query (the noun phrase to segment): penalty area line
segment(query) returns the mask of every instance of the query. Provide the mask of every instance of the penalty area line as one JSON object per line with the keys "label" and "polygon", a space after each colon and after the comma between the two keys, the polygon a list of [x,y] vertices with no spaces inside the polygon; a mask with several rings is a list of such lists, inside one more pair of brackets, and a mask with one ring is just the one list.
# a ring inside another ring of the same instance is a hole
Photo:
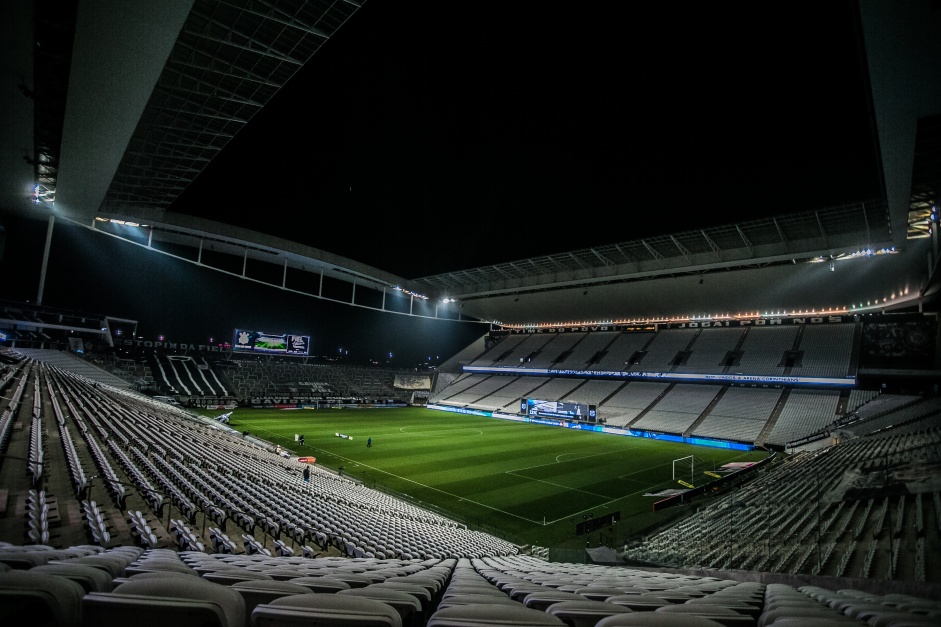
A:
{"label": "penalty area line", "polygon": [[[535,520],[509,512],[487,504],[442,490],[433,486],[427,485],[409,478],[401,476],[367,464],[363,464],[357,461],[334,453],[333,455],[338,458],[347,462],[355,461],[362,467],[421,487],[450,497],[465,502],[472,503],[480,507],[512,517],[519,519],[532,524],[541,524],[541,521]],[[323,451],[323,449],[313,449]]]}

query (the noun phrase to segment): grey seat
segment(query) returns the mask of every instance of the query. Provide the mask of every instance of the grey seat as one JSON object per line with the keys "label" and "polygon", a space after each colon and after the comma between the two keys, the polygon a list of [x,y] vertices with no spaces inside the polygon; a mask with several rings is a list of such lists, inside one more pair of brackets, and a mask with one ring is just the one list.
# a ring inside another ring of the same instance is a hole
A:
{"label": "grey seat", "polygon": [[523,599],[530,593],[543,591],[551,588],[528,582],[515,582],[502,586],[502,591],[515,601],[522,603]]}
{"label": "grey seat", "polygon": [[311,576],[300,577],[289,580],[287,582],[305,586],[312,592],[323,593],[334,593],[343,590],[351,589],[351,587],[347,582],[331,577]]}
{"label": "grey seat", "polygon": [[426,627],[477,627],[485,625],[507,627],[564,627],[565,623],[559,618],[538,610],[527,608],[513,602],[513,605],[499,604],[480,604],[458,605],[439,609],[427,620]]}
{"label": "grey seat", "polygon": [[86,593],[94,591],[101,592],[110,592],[113,587],[113,580],[107,571],[83,564],[71,564],[67,562],[55,562],[33,567],[29,572],[38,572],[48,573],[65,577],[77,582],[82,586]]}
{"label": "grey seat", "polygon": [[306,576],[306,571],[298,568],[278,567],[267,569],[259,572],[271,576],[274,580],[283,581],[289,581],[295,578]]}
{"label": "grey seat", "polygon": [[11,570],[0,573],[0,621],[5,625],[46,625],[60,627],[75,627],[81,624],[82,610],[82,598],[85,594],[84,588],[74,580],[56,574],[39,572],[35,573],[28,570]]}
{"label": "grey seat", "polygon": [[584,599],[586,600],[564,601],[552,604],[544,610],[548,614],[559,618],[570,627],[593,627],[603,618],[616,615],[634,613],[629,608],[601,601]]}
{"label": "grey seat", "polygon": [[421,601],[410,593],[390,588],[380,588],[372,586],[362,588],[352,588],[336,592],[337,595],[346,596],[352,596],[373,599],[387,604],[399,612],[402,622],[405,626],[422,624],[425,620]]}
{"label": "grey seat", "polygon": [[195,570],[181,561],[158,558],[157,559],[143,560],[130,564],[125,567],[125,576],[129,577],[139,573],[159,571],[170,571],[192,576],[200,576]]}
{"label": "grey seat", "polygon": [[329,593],[312,593],[284,596],[267,603],[256,606],[251,615],[251,627],[286,627],[318,625],[328,625],[340,627],[402,627],[401,617],[398,611],[386,603],[369,598]]}
{"label": "grey seat", "polygon": [[665,590],[651,593],[651,596],[655,596],[674,604],[682,604],[694,598],[702,598],[707,595],[696,595],[696,596],[683,592],[679,592],[675,590]]}
{"label": "grey seat", "polygon": [[311,591],[303,586],[284,581],[274,580],[246,580],[233,583],[230,587],[238,592],[244,598],[246,615],[250,617],[252,612],[256,606],[284,596],[298,594],[307,594]]}
{"label": "grey seat", "polygon": [[731,595],[724,595],[717,593],[709,596],[689,600],[686,604],[695,605],[714,605],[731,609],[743,614],[746,614],[757,620],[762,613],[763,609],[763,601],[757,602],[753,600]]}
{"label": "grey seat", "polygon": [[452,583],[442,592],[442,599],[452,595],[469,594],[484,594],[496,597],[502,597],[509,598],[506,594],[489,584]]}
{"label": "grey seat", "polygon": [[861,614],[859,618],[866,621],[870,627],[924,627],[940,624],[938,617],[927,616],[898,610],[888,606],[882,611],[873,610],[864,614]]}
{"label": "grey seat", "polygon": [[627,607],[636,612],[653,611],[660,607],[671,605],[670,602],[650,595],[642,594],[623,594],[608,597],[605,602],[613,603]]}
{"label": "grey seat", "polygon": [[201,578],[178,574],[170,574],[134,580],[130,579],[117,587],[110,593],[88,593],[82,600],[83,618],[88,625],[115,627],[139,624],[143,615],[154,624],[171,625],[175,627],[243,627],[246,621],[245,602],[240,593],[228,586],[207,581]]}
{"label": "grey seat", "polygon": [[395,579],[372,584],[365,589],[372,589],[376,588],[383,589],[393,589],[408,593],[416,597],[419,601],[422,608],[422,612],[426,615],[431,611],[434,598],[431,592],[425,587],[414,583],[410,583],[403,581],[395,581],[400,578],[393,578]]}
{"label": "grey seat", "polygon": [[260,572],[250,570],[243,568],[231,569],[219,570],[202,574],[201,578],[209,582],[225,585],[231,585],[239,581],[260,580],[274,580],[271,576]]}
{"label": "grey seat", "polygon": [[842,621],[836,621],[826,618],[802,617],[786,617],[777,619],[773,624],[777,627],[830,627],[835,625],[837,627],[848,627],[852,625],[859,627],[867,624],[859,621],[846,622]]}
{"label": "grey seat", "polygon": [[64,560],[60,560],[64,562],[78,564],[84,564],[105,570],[114,578],[125,576],[125,568],[134,560],[130,557],[106,552]]}
{"label": "grey seat", "polygon": [[772,610],[762,612],[757,621],[757,627],[765,627],[774,623],[781,618],[823,618],[831,620],[835,624],[842,624],[850,620],[858,625],[858,621],[845,616],[834,610],[822,605],[818,605],[818,607],[782,607]]}
{"label": "grey seat", "polygon": [[365,587],[374,583],[372,576],[366,575],[361,573],[339,572],[329,574],[331,578],[344,582],[351,588],[360,588]]}
{"label": "grey seat", "polygon": [[639,627],[722,627],[720,623],[710,619],[699,616],[680,614],[671,614],[652,611],[643,611],[606,617],[597,622],[595,627],[620,627],[624,626]]}
{"label": "grey seat", "polygon": [[45,564],[54,559],[61,559],[48,551],[26,550],[5,550],[0,552],[0,562],[8,565],[11,569],[26,570],[38,565]]}
{"label": "grey seat", "polygon": [[625,593],[622,588],[618,588],[598,586],[586,586],[575,590],[574,592],[581,595],[587,599],[592,600],[604,601],[613,596],[619,596]]}
{"label": "grey seat", "polygon": [[587,600],[586,597],[576,593],[547,588],[548,589],[532,592],[525,596],[522,602],[525,607],[545,611],[551,604],[567,601],[582,601]]}
{"label": "grey seat", "polygon": [[496,596],[491,594],[461,594],[447,595],[441,599],[437,606],[437,610],[452,606],[474,604],[499,604],[520,605],[515,601],[499,592]]}
{"label": "grey seat", "polygon": [[755,627],[756,621],[753,617],[722,606],[684,603],[671,605],[657,608],[655,612],[701,616],[720,623],[726,627]]}
{"label": "grey seat", "polygon": [[409,584],[419,585],[428,589],[433,597],[438,595],[444,587],[444,580],[427,573],[427,571],[420,572],[390,579],[385,579],[385,581],[390,582],[411,583]]}

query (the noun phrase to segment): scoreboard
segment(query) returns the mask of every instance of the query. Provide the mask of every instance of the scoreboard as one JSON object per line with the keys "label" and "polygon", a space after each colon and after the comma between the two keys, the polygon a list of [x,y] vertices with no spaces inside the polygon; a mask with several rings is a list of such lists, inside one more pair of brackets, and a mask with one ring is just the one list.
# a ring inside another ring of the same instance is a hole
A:
{"label": "scoreboard", "polygon": [[586,521],[576,524],[576,535],[582,535],[602,528],[606,526],[616,524],[620,519],[620,511],[618,511],[595,519],[591,514],[585,515]]}
{"label": "scoreboard", "polygon": [[597,422],[597,409],[595,405],[591,404],[578,403],[532,399],[521,399],[520,406],[520,412],[530,417],[545,418],[554,418],[590,422]]}
{"label": "scoreboard", "polygon": [[259,331],[252,331],[236,329],[233,350],[240,352],[249,352],[288,355],[309,355],[310,337],[290,334],[276,334]]}

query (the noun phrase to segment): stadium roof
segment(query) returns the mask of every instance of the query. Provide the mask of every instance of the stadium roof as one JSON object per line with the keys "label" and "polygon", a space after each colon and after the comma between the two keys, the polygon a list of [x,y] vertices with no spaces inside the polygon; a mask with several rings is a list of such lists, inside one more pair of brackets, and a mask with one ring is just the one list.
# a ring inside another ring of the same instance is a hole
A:
{"label": "stadium roof", "polygon": [[[881,168],[883,196],[846,204],[724,223],[721,218],[709,226],[567,250],[561,237],[559,252],[417,277],[403,277],[347,256],[225,221],[176,212],[174,203],[311,59],[357,17],[365,2],[175,0],[154,4],[99,0],[91,2],[58,1],[33,14],[31,3],[11,3],[4,7],[5,40],[11,51],[5,63],[4,109],[14,113],[5,119],[0,208],[44,219],[49,215],[206,265],[209,252],[239,260],[322,276],[384,293],[394,291],[435,303],[433,317],[464,317],[515,325],[650,320],[688,316],[744,316],[812,312],[860,312],[927,307],[932,299],[936,240],[928,232],[937,206],[939,98],[938,12],[929,1],[898,5],[862,0],[857,5],[873,104],[871,120]],[[629,219],[604,217],[595,224],[600,229]],[[502,231],[495,246],[514,246],[510,233]],[[633,220],[657,221],[665,217],[653,210]],[[293,185],[306,174],[282,167]]]}

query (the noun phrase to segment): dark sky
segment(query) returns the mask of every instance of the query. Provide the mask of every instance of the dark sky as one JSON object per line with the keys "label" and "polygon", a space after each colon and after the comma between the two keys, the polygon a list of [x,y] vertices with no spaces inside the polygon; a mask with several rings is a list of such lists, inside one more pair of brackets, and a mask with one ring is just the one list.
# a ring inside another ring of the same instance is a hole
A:
{"label": "dark sky", "polygon": [[[863,200],[880,196],[866,85],[855,38],[852,1],[738,4],[632,3],[604,12],[596,4],[561,9],[544,3],[396,2],[368,0],[198,177],[171,208],[304,243],[409,278],[569,250]],[[148,337],[166,333],[196,343],[240,328],[311,335],[314,353],[327,354],[349,346],[361,357],[409,353],[404,361],[422,361],[438,353],[452,354],[484,331],[458,323],[403,322],[404,316],[375,314],[264,288],[260,292],[240,281],[151,254],[75,227],[56,226],[44,304],[136,318]],[[45,223],[24,224],[8,218],[3,297],[34,299],[37,292]]]}
{"label": "dark sky", "polygon": [[595,6],[563,11],[538,3],[386,2],[370,0],[339,30],[205,170],[171,209],[233,223],[340,254],[409,278],[574,249],[868,199],[879,196],[867,92],[855,39],[852,2],[764,4],[634,3],[606,13]]}

